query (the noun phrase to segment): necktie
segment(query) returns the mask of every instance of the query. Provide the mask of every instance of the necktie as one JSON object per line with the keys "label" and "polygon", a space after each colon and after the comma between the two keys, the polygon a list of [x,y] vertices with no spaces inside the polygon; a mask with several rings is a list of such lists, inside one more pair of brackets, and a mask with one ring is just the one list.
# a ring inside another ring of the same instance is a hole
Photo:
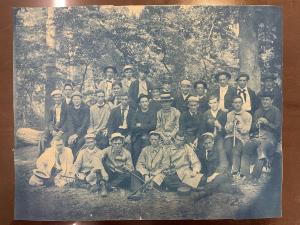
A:
{"label": "necktie", "polygon": [[[244,89],[239,89],[238,91],[238,95],[242,97],[244,100],[245,103],[246,101],[246,90]],[[243,97],[242,95],[243,93]]]}

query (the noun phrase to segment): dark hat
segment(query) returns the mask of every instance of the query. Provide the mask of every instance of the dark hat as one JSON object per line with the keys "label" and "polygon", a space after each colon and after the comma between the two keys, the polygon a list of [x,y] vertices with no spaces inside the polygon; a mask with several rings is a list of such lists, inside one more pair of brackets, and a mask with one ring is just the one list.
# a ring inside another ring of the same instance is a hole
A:
{"label": "dark hat", "polygon": [[262,91],[259,95],[260,98],[268,97],[272,99],[274,98],[274,94],[272,92],[268,91]]}
{"label": "dark hat", "polygon": [[217,81],[219,78],[219,76],[224,75],[229,79],[231,79],[231,74],[229,72],[221,71],[223,72],[219,72],[214,75],[214,77]]}
{"label": "dark hat", "polygon": [[208,87],[207,83],[203,80],[199,80],[195,82],[193,86],[194,86],[194,88],[195,90],[198,84],[202,84],[206,90]]}
{"label": "dark hat", "polygon": [[246,73],[241,73],[237,76],[236,81],[237,81],[242,77],[246,77],[248,81],[250,78],[250,76]]}
{"label": "dark hat", "polygon": [[138,101],[139,103],[142,98],[147,98],[149,101],[150,97],[148,95],[142,94],[138,97]]}
{"label": "dark hat", "polygon": [[170,93],[164,93],[160,95],[161,99],[160,97],[160,101],[173,101],[174,99],[175,98],[171,97]]}
{"label": "dark hat", "polygon": [[263,75],[261,78],[262,81],[269,80],[276,80],[276,77],[274,75],[270,74],[265,74],[267,75]]}
{"label": "dark hat", "polygon": [[67,82],[64,83],[64,90],[66,86],[69,86],[73,89],[74,86],[72,80],[69,79],[65,81]]}
{"label": "dark hat", "polygon": [[117,73],[117,70],[115,66],[109,65],[105,67],[104,67],[103,71],[106,72],[106,70],[110,68],[114,70],[114,73]]}

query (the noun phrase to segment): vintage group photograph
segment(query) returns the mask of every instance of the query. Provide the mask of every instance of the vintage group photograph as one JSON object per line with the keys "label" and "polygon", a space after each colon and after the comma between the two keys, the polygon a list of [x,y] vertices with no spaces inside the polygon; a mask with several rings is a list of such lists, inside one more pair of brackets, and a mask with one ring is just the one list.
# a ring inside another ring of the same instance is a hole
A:
{"label": "vintage group photograph", "polygon": [[87,6],[37,8],[13,8],[14,26],[14,125],[15,147],[14,152],[15,174],[15,220],[95,221],[100,220],[170,220],[193,219],[248,219],[281,217],[282,157],[282,111],[283,107],[282,90],[282,9],[276,6],[203,6],[181,5],[158,6],[146,5],[127,6],[93,5]]}

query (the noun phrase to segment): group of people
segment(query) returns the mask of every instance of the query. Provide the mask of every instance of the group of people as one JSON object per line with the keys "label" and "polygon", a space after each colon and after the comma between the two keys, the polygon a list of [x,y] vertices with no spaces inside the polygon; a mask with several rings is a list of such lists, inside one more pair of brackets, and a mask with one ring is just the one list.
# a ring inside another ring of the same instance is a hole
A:
{"label": "group of people", "polygon": [[85,98],[80,92],[75,90],[71,82],[65,83],[63,90],[54,90],[51,94],[54,104],[49,110],[46,129],[39,143],[39,155],[29,183],[34,186],[49,185],[53,184],[60,187],[67,185],[88,188],[91,192],[99,191],[104,198],[109,192],[123,187],[133,192],[128,198],[132,200],[139,200],[146,189],[153,189],[160,192],[166,190],[182,192],[195,191],[196,198],[200,198],[222,189],[233,190],[232,179],[255,181],[260,178],[263,169],[269,166],[281,137],[281,112],[282,98],[280,89],[275,83],[276,78],[272,75],[263,76],[263,87],[257,95],[247,84],[251,76],[245,73],[238,73],[235,86],[230,85],[231,74],[227,72],[220,72],[214,75],[217,88],[210,88],[203,79],[193,83],[189,80],[185,79],[180,82],[180,90],[175,94],[171,87],[171,80],[163,80],[160,85],[154,85],[147,77],[147,71],[139,70],[137,78],[134,78],[135,69],[131,64],[123,67],[124,79],[117,79],[115,67],[109,66],[104,69],[105,77],[98,85],[94,95],[85,104]]}

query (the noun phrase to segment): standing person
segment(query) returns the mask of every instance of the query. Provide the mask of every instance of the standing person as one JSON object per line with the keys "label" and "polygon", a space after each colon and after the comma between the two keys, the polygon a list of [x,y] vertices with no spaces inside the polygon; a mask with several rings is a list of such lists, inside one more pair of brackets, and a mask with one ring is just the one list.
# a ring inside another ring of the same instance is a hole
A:
{"label": "standing person", "polygon": [[102,155],[103,164],[108,174],[108,183],[109,191],[116,187],[126,187],[126,188],[130,187],[130,181],[131,177],[130,172],[134,172],[134,167],[132,163],[132,160],[130,152],[124,148],[125,138],[121,133],[115,133],[111,134],[110,143],[112,145],[103,150]]}
{"label": "standing person", "polygon": [[194,82],[194,90],[199,100],[199,104],[198,111],[202,113],[206,112],[209,109],[207,95],[206,95],[208,87],[207,83],[205,81],[201,80]]}
{"label": "standing person", "polygon": [[96,137],[96,145],[101,149],[108,147],[108,134],[107,125],[111,110],[110,106],[106,103],[105,98],[105,92],[102,90],[98,90],[96,94],[97,99],[97,103],[90,108],[90,124],[89,129],[95,133]]}
{"label": "standing person", "polygon": [[36,169],[33,170],[33,174],[28,182],[32,186],[41,186],[45,185],[50,184],[52,177],[54,181],[55,186],[62,187],[74,181],[73,158],[72,150],[69,148],[64,146],[63,140],[59,136],[55,136],[51,142],[51,147],[46,149],[39,157],[36,162]]}
{"label": "standing person", "polygon": [[54,136],[61,136],[64,132],[63,128],[67,118],[67,104],[63,104],[62,93],[60,90],[54,90],[51,94],[51,96],[54,102],[54,105],[50,107],[49,112],[47,119],[47,122],[46,127],[42,136],[39,142],[38,146],[39,156],[43,153],[46,148],[50,147],[50,143]]}
{"label": "standing person", "polygon": [[232,98],[236,95],[236,91],[235,88],[229,85],[229,81],[231,78],[231,74],[227,72],[220,72],[215,75],[215,78],[218,83],[218,87],[214,90],[213,90],[212,94],[218,96],[219,100],[219,108],[226,112],[231,111],[232,107],[231,102],[232,104]]}
{"label": "standing person", "polygon": [[206,133],[208,132],[213,134],[214,136],[214,142],[217,150],[221,152],[225,153],[224,148],[225,127],[227,119],[227,113],[223,111],[219,108],[219,100],[217,96],[213,95],[212,95],[208,97],[208,102],[210,109],[205,112],[203,116],[204,124],[204,132]]}
{"label": "standing person", "polygon": [[242,109],[243,101],[240,96],[234,96],[233,99],[233,110],[227,114],[227,121],[225,127],[226,134],[225,139],[224,147],[228,158],[232,165],[231,171],[232,175],[237,175],[240,170],[240,166],[242,150],[245,144],[249,139],[249,133],[251,128],[252,118],[251,114],[247,112]]}
{"label": "standing person", "polygon": [[173,99],[170,94],[161,94],[161,101],[162,109],[157,112],[157,118],[156,131],[160,132],[163,140],[165,144],[171,144],[172,138],[174,138],[179,129],[179,123],[180,113],[176,108],[172,107],[171,107]]}
{"label": "standing person", "polygon": [[274,75],[270,74],[266,74],[266,75],[262,77],[263,86],[262,90],[258,93],[258,96],[262,95],[265,93],[271,94],[273,97],[273,105],[279,109],[280,111],[282,108],[282,94],[281,90],[275,82],[276,78]]}
{"label": "standing person", "polygon": [[121,104],[112,110],[108,120],[107,126],[108,130],[108,136],[110,137],[113,133],[118,132],[125,136],[125,143],[127,144],[131,144],[131,130],[132,120],[135,112],[129,104],[129,100],[128,93],[124,92],[121,92],[120,96]]}
{"label": "standing person", "polygon": [[150,99],[149,108],[155,112],[156,113],[161,109],[160,94],[160,89],[159,85],[154,85],[152,90],[151,92],[152,98]]}
{"label": "standing person", "polygon": [[63,93],[64,97],[63,105],[64,104],[68,105],[72,104],[71,97],[72,97],[73,89],[73,85],[71,81],[67,81],[64,85]]}
{"label": "standing person", "polygon": [[[268,93],[263,93],[260,95],[261,101],[261,105],[258,110],[254,113],[253,129],[256,134],[254,138],[246,143],[244,148],[241,165],[241,176],[246,176],[246,178],[252,178],[256,179],[260,178],[261,173],[263,167],[270,158],[274,155],[277,143],[280,139],[281,133],[281,114],[278,108],[273,105],[273,96],[270,92]],[[250,166],[252,158],[256,159],[254,161],[255,165],[252,173],[250,176]]]}
{"label": "standing person", "polygon": [[188,105],[187,107],[188,99],[191,95],[190,91],[191,87],[191,82],[188,80],[182,80],[180,83],[180,93],[176,96],[174,100],[174,104],[173,106],[181,112],[179,113],[183,113],[183,112],[188,110]]}
{"label": "standing person", "polygon": [[[161,144],[161,137],[159,133],[154,131],[150,131],[149,137],[150,145],[143,148],[141,153],[136,164],[136,169],[135,174],[142,179],[137,179],[137,177],[132,176],[132,187],[133,191],[137,190],[143,184],[142,180],[145,182],[149,182],[150,186],[154,185],[156,186],[160,186],[164,180],[165,176],[164,172],[168,165],[168,163],[165,150]],[[133,195],[128,199],[133,200],[140,200],[142,196],[142,190],[138,190],[136,194]]]}
{"label": "standing person", "polygon": [[166,172],[166,176],[164,180],[165,186],[171,190],[178,190],[178,188],[188,186],[186,187],[197,188],[201,179],[203,175],[200,173],[201,165],[199,160],[195,152],[190,148],[186,147],[184,137],[182,133],[176,133],[174,141],[174,145],[170,146],[168,152],[167,150],[168,169]]}
{"label": "standing person", "polygon": [[149,106],[149,97],[145,95],[141,95],[139,98],[139,107],[138,111],[134,114],[132,121],[131,131],[132,137],[131,135],[132,145],[132,154],[133,164],[135,165],[137,161],[141,151],[145,146],[149,144],[148,137],[149,132],[156,129],[156,120],[157,120],[155,111],[150,109]]}
{"label": "standing person", "polygon": [[111,109],[113,109],[120,105],[121,100],[120,99],[120,95],[123,90],[122,83],[120,81],[117,81],[113,82],[112,86],[112,90],[110,95],[107,100],[108,103]]}
{"label": "standing person", "polygon": [[102,161],[97,158],[102,158],[102,151],[96,147],[95,135],[90,133],[90,134],[85,135],[85,145],[86,147],[80,150],[76,159],[74,163],[74,173],[77,178],[76,185],[80,187],[81,186],[87,186],[91,192],[95,192],[101,189],[101,196],[105,197],[107,195],[105,183],[106,183],[108,179],[108,175],[103,166]]}
{"label": "standing person", "polygon": [[240,73],[236,79],[237,85],[236,90],[236,94],[240,96],[243,100],[243,110],[244,110],[252,114],[253,115],[257,108],[258,102],[256,94],[252,89],[247,86],[247,84],[250,78],[248,74],[244,73]]}
{"label": "standing person", "polygon": [[138,99],[141,94],[151,96],[152,84],[147,78],[149,71],[145,69],[139,69],[139,76],[138,80],[133,81],[130,86],[129,91],[129,97],[133,108],[136,109],[137,109],[138,105]]}
{"label": "standing person", "polygon": [[190,96],[188,99],[188,110],[180,114],[179,125],[179,129],[184,135],[186,143],[189,144],[195,145],[197,144],[193,142],[195,142],[197,137],[201,136],[204,130],[204,127],[203,114],[198,111],[199,105],[199,101],[198,96]]}
{"label": "standing person", "polygon": [[68,109],[67,120],[64,127],[64,131],[63,137],[65,141],[72,150],[73,151],[73,155],[76,155],[85,142],[84,137],[90,124],[90,109],[82,100],[82,95],[80,92],[76,91],[72,93],[72,103],[73,103]]}
{"label": "standing person", "polygon": [[109,65],[105,67],[103,71],[104,73],[104,77],[102,81],[101,80],[98,86],[98,89],[104,90],[105,94],[107,97],[111,95],[112,89],[112,85],[113,83],[116,79],[117,70],[114,66],[110,65]]}
{"label": "standing person", "polygon": [[123,77],[122,82],[123,90],[127,92],[128,92],[130,87],[131,83],[136,80],[133,75],[134,73],[134,69],[133,65],[125,65],[123,68],[124,79]]}

